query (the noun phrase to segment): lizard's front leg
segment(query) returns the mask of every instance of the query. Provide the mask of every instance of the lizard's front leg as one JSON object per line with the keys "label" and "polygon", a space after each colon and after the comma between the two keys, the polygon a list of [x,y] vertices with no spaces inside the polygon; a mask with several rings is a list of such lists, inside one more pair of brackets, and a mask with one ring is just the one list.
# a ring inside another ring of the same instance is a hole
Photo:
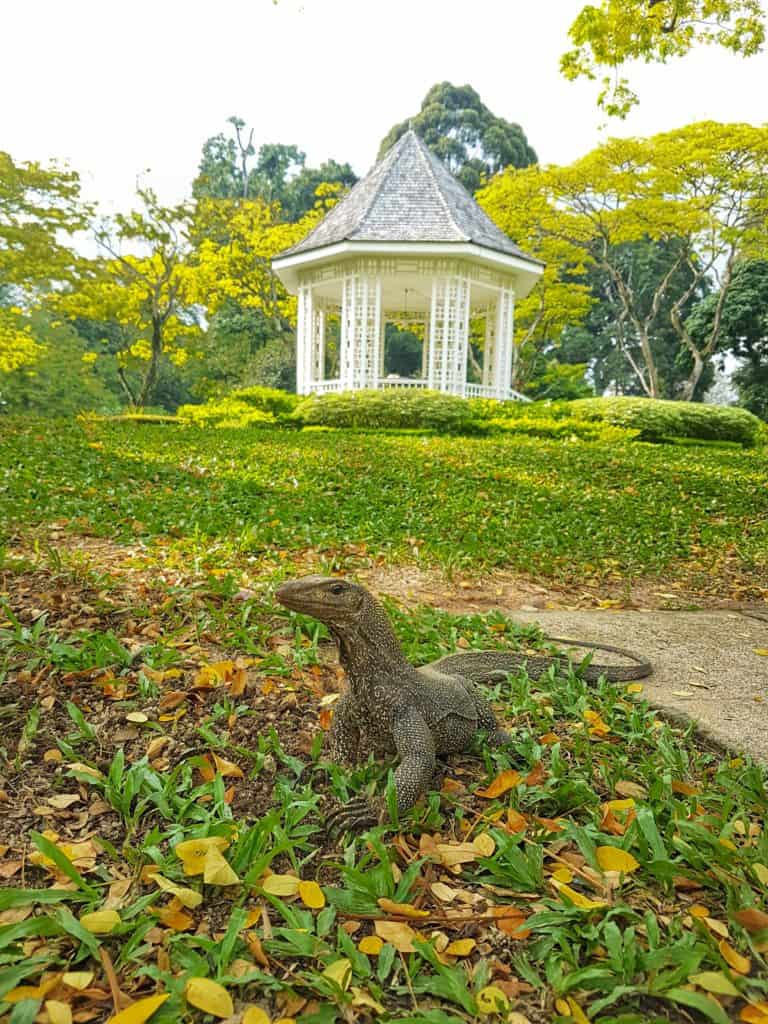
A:
{"label": "lizard's front leg", "polygon": [[360,762],[360,731],[352,712],[352,702],[349,694],[345,693],[336,703],[328,735],[328,758],[334,762],[352,765]]}
{"label": "lizard's front leg", "polygon": [[[401,708],[395,712],[392,723],[392,736],[401,761],[394,775],[398,812],[403,813],[410,809],[428,789],[436,768],[436,760],[434,739],[425,719],[414,708]],[[329,826],[343,830],[360,829],[382,823],[386,818],[386,807],[384,801],[371,802],[364,798],[359,798],[334,812],[328,819]]]}

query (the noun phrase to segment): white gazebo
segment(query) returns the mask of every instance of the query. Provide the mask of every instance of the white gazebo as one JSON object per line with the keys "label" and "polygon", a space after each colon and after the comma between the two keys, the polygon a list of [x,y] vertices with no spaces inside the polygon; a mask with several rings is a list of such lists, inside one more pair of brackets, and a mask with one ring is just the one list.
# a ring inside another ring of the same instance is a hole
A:
{"label": "white gazebo", "polygon": [[[543,264],[526,255],[499,229],[415,133],[410,129],[301,242],[277,256],[272,266],[290,293],[298,295],[297,354],[297,391],[302,394],[394,387],[428,388],[462,396],[515,400],[524,397],[511,388],[514,301],[527,295],[543,271]],[[421,377],[384,376],[385,322],[411,326],[424,338]],[[467,381],[470,323],[484,332],[482,383]],[[338,373],[326,378],[326,335],[330,319],[338,318]]]}

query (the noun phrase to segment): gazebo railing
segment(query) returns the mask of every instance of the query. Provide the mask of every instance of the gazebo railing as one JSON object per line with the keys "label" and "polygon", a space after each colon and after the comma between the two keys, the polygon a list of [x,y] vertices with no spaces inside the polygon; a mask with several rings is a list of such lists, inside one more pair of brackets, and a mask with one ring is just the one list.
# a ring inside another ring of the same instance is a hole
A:
{"label": "gazebo railing", "polygon": [[[485,398],[503,401],[516,401],[529,402],[531,399],[511,388],[502,393],[492,386],[476,384],[467,382],[464,387],[461,397],[472,398]],[[411,378],[392,376],[378,378],[375,383],[376,389],[425,389],[429,387],[428,381],[423,378]],[[339,379],[326,380],[309,382],[309,393],[320,394],[336,393],[347,390]]]}

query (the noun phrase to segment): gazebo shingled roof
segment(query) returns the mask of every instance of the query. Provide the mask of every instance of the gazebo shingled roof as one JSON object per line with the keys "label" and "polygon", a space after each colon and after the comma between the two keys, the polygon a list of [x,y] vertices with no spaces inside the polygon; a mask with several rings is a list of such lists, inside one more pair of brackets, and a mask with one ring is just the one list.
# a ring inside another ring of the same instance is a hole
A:
{"label": "gazebo shingled roof", "polygon": [[526,254],[491,220],[474,199],[430,151],[415,131],[409,130],[301,242],[281,253],[278,258],[301,254],[345,241],[398,242],[469,242],[512,256],[538,263]]}

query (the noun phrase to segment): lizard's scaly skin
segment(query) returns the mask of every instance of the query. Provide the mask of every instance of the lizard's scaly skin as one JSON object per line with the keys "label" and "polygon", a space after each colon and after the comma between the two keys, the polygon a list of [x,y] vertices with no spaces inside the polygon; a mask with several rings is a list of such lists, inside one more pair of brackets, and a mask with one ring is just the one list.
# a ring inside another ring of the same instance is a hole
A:
{"label": "lizard's scaly skin", "polygon": [[[406,659],[383,608],[364,587],[340,578],[314,575],[287,582],[279,587],[275,596],[285,607],[314,617],[327,625],[337,644],[349,687],[336,706],[329,734],[330,759],[350,764],[365,760],[372,752],[377,758],[398,754],[401,761],[395,773],[398,811],[408,810],[427,790],[436,768],[436,756],[466,751],[479,731],[485,731],[492,746],[508,742],[512,739],[497,722],[490,704],[476,692],[475,683],[517,670],[522,665],[536,679],[554,664],[563,667],[574,665],[567,657],[532,657],[507,651],[473,651],[450,655],[417,669]],[[580,671],[590,681],[603,675],[610,680],[635,680],[651,673],[651,665],[632,653],[612,647],[572,641],[556,641],[621,653],[637,662],[631,666],[588,665]]]}

